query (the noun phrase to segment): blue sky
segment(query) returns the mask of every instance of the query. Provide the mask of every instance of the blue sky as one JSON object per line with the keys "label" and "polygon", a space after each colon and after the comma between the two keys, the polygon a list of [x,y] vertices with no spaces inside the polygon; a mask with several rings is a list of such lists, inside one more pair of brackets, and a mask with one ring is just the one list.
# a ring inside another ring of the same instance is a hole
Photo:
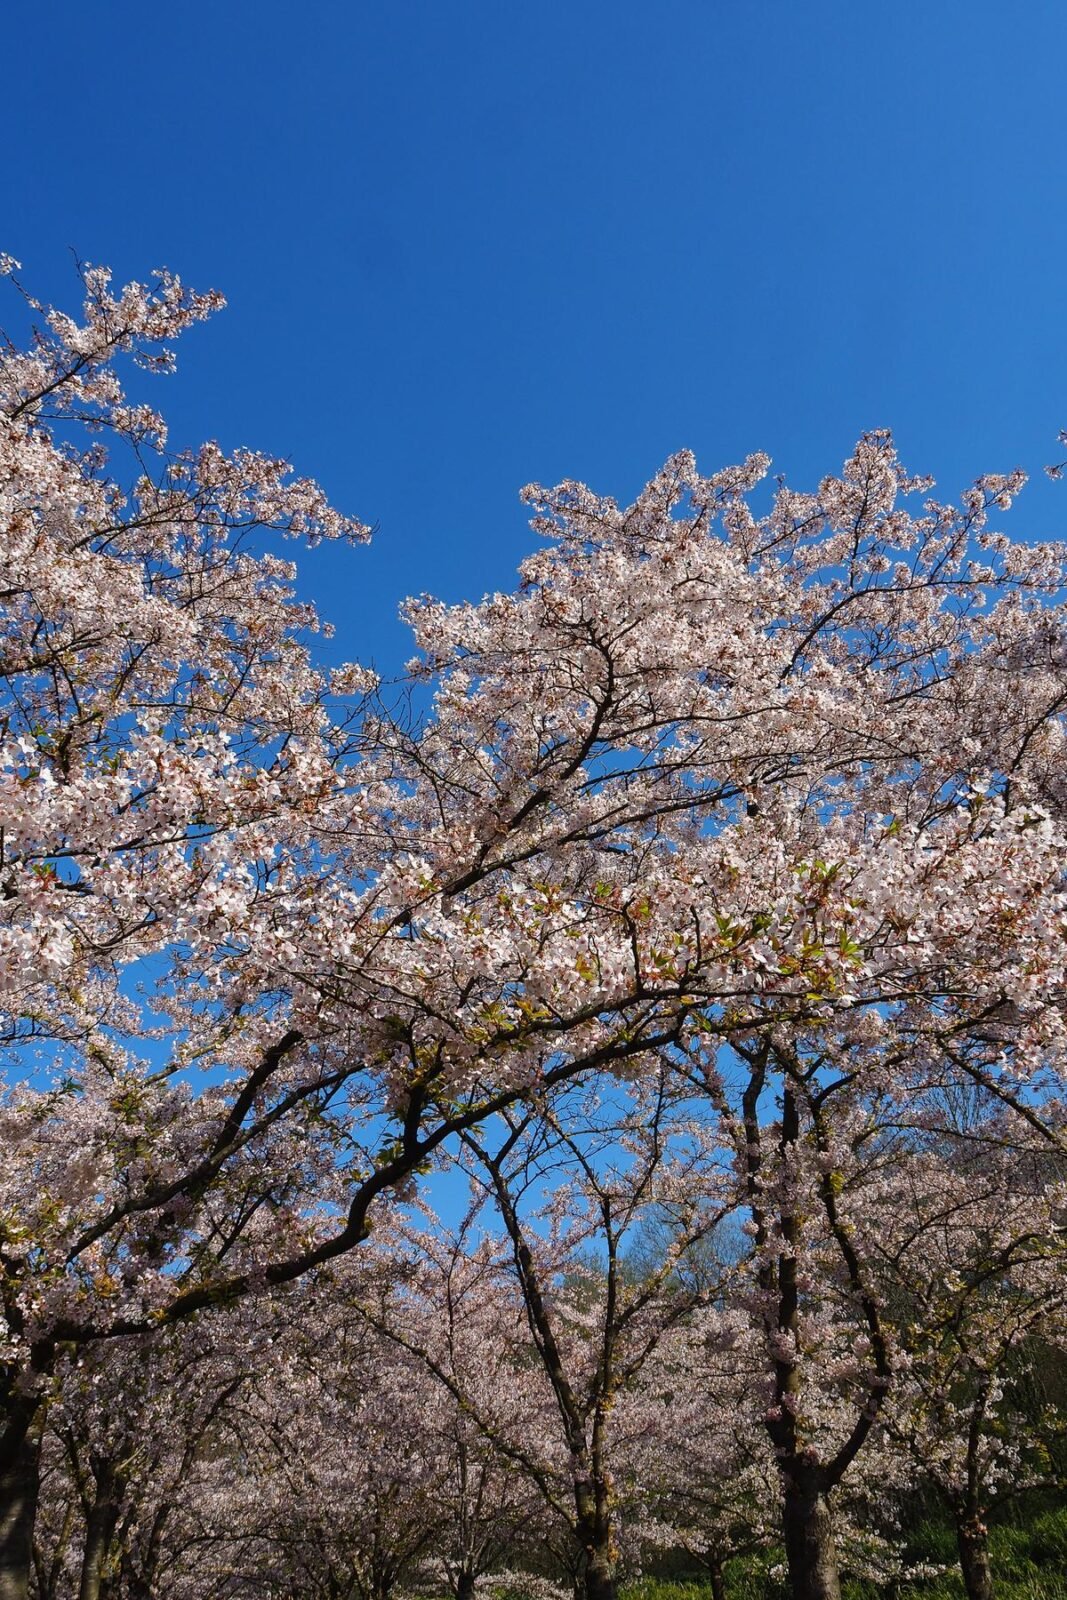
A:
{"label": "blue sky", "polygon": [[[306,564],[304,583],[338,625],[337,649],[394,670],[408,651],[395,606],[404,593],[426,590],[456,599],[507,585],[533,539],[515,495],[523,482],[574,476],[629,498],[673,449],[689,445],[707,471],[758,448],[802,487],[835,468],[860,430],[891,425],[907,462],[953,492],[981,470],[1041,469],[1067,416],[1067,196],[1067,6],[1056,0],[1009,6],[989,0],[656,0],[496,1],[191,0],[177,7],[53,0],[3,9],[6,133],[0,151],[0,245],[24,261],[26,283],[61,302],[73,297],[68,249],[134,277],[161,263],[228,294],[230,309],[185,342],[180,376],[155,393],[182,444],[212,436],[285,454],[322,481],[339,504],[379,527],[372,551],[325,552]],[[1063,529],[1067,497],[1041,481],[1025,497],[1011,525],[1043,536]]]}

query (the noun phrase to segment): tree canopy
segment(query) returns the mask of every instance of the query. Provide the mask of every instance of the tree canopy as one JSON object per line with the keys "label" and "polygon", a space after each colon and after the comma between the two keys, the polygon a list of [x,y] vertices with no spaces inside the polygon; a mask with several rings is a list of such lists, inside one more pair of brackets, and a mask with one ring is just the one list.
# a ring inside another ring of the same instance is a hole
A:
{"label": "tree canopy", "polygon": [[[222,304],[165,273],[115,292],[105,270],[84,267],[80,320],[27,301],[35,331],[0,351],[0,1028],[8,1064],[0,1117],[0,1597],[71,1593],[74,1528],[81,1531],[80,1595],[181,1594],[209,1568],[161,1576],[167,1529],[181,1524],[187,1550],[228,1550],[278,1593],[383,1596],[422,1559],[466,1593],[513,1544],[532,1571],[548,1550],[592,1600],[610,1597],[631,1550],[675,1536],[720,1578],[726,1556],[781,1536],[794,1600],[839,1595],[839,1551],[893,1547],[871,1485],[914,1480],[916,1454],[957,1520],[968,1592],[989,1592],[982,1520],[1005,1470],[1052,1473],[1040,1426],[1015,1454],[990,1442],[1038,1342],[1061,1340],[1064,1282],[1065,546],[1010,539],[995,524],[1023,485],[1022,473],[983,477],[953,505],[901,466],[888,433],[869,433],[813,493],[769,481],[763,455],[705,477],[682,451],[625,507],[573,481],[523,491],[542,541],[512,592],[457,606],[409,600],[416,651],[408,685],[314,663],[321,623],[279,546],[369,537],[310,481],[252,450],[172,450],[161,415],[125,390],[121,365],[168,371],[171,342]],[[446,1164],[468,1171],[481,1207],[458,1234],[417,1216],[422,1177]],[[274,1508],[213,1510],[234,1456],[271,1465]],[[485,1392],[472,1393],[449,1284],[472,1288]],[[360,1526],[335,1522],[337,1451],[358,1457]],[[148,1450],[167,1384],[182,1396],[167,1459]],[[659,1228],[662,1259],[621,1270],[641,1221]],[[730,1222],[743,1244],[690,1270],[700,1246]],[[537,1558],[519,1536],[534,1501],[548,1521]],[[520,1439],[498,1395],[521,1377]],[[266,1332],[300,1306],[305,1342]]]}

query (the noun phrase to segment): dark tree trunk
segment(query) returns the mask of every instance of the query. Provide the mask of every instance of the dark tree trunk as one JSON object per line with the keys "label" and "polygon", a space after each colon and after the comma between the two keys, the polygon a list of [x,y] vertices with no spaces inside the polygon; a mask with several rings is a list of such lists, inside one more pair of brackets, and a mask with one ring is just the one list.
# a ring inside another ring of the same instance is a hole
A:
{"label": "dark tree trunk", "polygon": [[457,1600],[474,1600],[476,1585],[475,1575],[466,1569],[459,1573],[457,1580]]}
{"label": "dark tree trunk", "polygon": [[783,1528],[792,1600],[842,1600],[831,1511],[827,1498],[816,1486],[802,1480],[786,1484],[783,1501]]}
{"label": "dark tree trunk", "polygon": [[726,1588],[723,1567],[719,1561],[711,1561],[708,1565],[709,1576],[712,1596],[712,1600],[726,1600]]}
{"label": "dark tree trunk", "polygon": [[611,1518],[603,1483],[596,1485],[583,1475],[575,1480],[575,1500],[577,1515],[575,1530],[582,1553],[581,1578],[583,1600],[616,1600],[616,1580]]}
{"label": "dark tree trunk", "polygon": [[100,1600],[103,1569],[110,1540],[110,1530],[105,1510],[97,1504],[92,1509],[87,1522],[80,1579],[78,1600]]}
{"label": "dark tree trunk", "polygon": [[33,1557],[33,1534],[39,1490],[39,1436],[34,1424],[35,1407],[27,1404],[22,1415],[10,1415],[3,1442],[4,1452],[0,1462],[0,1600],[27,1600]]}
{"label": "dark tree trunk", "polygon": [[979,1515],[973,1514],[957,1514],[956,1525],[958,1551],[965,1592],[969,1600],[993,1600],[994,1590],[989,1560],[987,1531]]}
{"label": "dark tree trunk", "polygon": [[86,1529],[78,1600],[102,1600],[105,1566],[117,1525],[120,1509],[119,1483],[114,1468],[108,1463],[94,1470],[95,1496],[86,1518]]}
{"label": "dark tree trunk", "polygon": [[587,1564],[584,1576],[584,1592],[585,1600],[616,1600],[616,1585],[614,1571],[614,1564],[606,1552],[594,1551]]}

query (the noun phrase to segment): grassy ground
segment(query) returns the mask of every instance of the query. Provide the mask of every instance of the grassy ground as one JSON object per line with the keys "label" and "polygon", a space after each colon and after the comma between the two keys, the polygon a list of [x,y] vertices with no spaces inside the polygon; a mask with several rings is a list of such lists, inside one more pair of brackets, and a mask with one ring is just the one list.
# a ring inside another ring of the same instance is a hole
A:
{"label": "grassy ground", "polygon": [[[1067,1508],[1046,1510],[1025,1524],[993,1526],[990,1537],[992,1562],[997,1600],[1067,1600]],[[895,1600],[964,1600],[964,1591],[955,1564],[955,1549],[951,1529],[927,1523],[915,1529],[908,1540],[908,1554],[912,1561],[941,1565],[948,1569],[941,1577],[901,1585],[895,1592]],[[728,1600],[784,1600],[785,1591],[780,1581],[770,1577],[770,1570],[781,1558],[779,1552],[763,1559],[732,1562],[726,1569]],[[649,1577],[624,1589],[623,1600],[708,1600],[709,1588],[700,1582]],[[891,1593],[884,1586],[845,1580],[845,1600],[887,1600]]]}

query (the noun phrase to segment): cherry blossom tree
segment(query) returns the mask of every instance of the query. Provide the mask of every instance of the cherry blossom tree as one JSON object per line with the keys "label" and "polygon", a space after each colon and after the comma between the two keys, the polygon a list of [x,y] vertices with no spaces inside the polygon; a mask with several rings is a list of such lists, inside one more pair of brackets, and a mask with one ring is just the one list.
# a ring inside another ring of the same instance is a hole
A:
{"label": "cherry blossom tree", "polygon": [[[765,1422],[772,1387],[760,1326],[748,1313],[745,1296],[728,1292],[721,1301],[702,1308],[666,1336],[643,1371],[640,1385],[621,1399],[628,1414],[623,1430],[627,1468],[639,1504],[638,1533],[650,1552],[684,1551],[689,1561],[703,1569],[715,1600],[727,1596],[727,1563],[748,1559],[780,1542],[780,1467]],[[897,1501],[914,1479],[914,1465],[883,1430],[876,1433],[835,1497],[835,1531],[842,1567],[856,1577],[883,1586],[907,1575],[892,1520]],[[835,1393],[824,1378],[821,1432],[844,1432],[852,1418],[834,1415]]]}
{"label": "cherry blossom tree", "polygon": [[388,1337],[376,1325],[387,1317],[413,1316],[420,1301],[397,1299],[412,1265],[402,1246],[404,1233],[385,1220],[370,1251],[254,1308],[260,1341],[269,1340],[272,1370],[251,1373],[241,1397],[218,1418],[215,1449],[201,1456],[172,1541],[169,1592],[194,1595],[277,1592],[298,1600],[385,1600],[397,1585],[472,1597],[482,1577],[535,1547],[544,1521],[536,1494],[409,1344],[424,1334],[433,1338],[437,1357],[466,1372],[480,1404],[518,1429],[528,1420],[521,1375],[513,1372],[481,1282],[485,1259],[456,1257],[443,1316],[431,1328],[418,1318],[407,1339]]}
{"label": "cherry blossom tree", "polygon": [[[523,1441],[530,1446],[546,1434],[546,1396],[529,1380],[530,1361],[517,1366],[513,1299],[496,1300],[481,1278],[488,1266],[484,1246],[468,1262],[437,1249],[435,1267],[448,1266],[437,1341],[430,1345],[431,1358],[450,1381],[438,1381],[432,1419],[421,1418],[421,1428],[431,1428],[443,1470],[437,1489],[438,1526],[428,1576],[442,1580],[457,1600],[472,1600],[483,1581],[502,1569],[513,1568],[538,1555],[540,1543],[550,1544],[555,1527],[551,1509],[544,1506],[536,1484],[520,1470],[513,1454],[501,1448],[501,1441]],[[408,1332],[415,1336],[429,1332],[425,1324]],[[506,1320],[503,1330],[494,1321],[502,1312]]]}
{"label": "cherry blossom tree", "polygon": [[750,1555],[775,1540],[778,1532],[778,1489],[776,1465],[763,1423],[764,1401],[761,1355],[750,1320],[728,1304],[704,1306],[668,1332],[642,1370],[640,1384],[619,1396],[623,1413],[621,1456],[634,1491],[636,1535],[649,1550],[682,1550],[706,1572],[714,1600],[726,1600],[725,1566],[733,1557]]}
{"label": "cherry blossom tree", "polygon": [[247,1318],[231,1313],[182,1324],[160,1336],[90,1346],[60,1373],[56,1394],[48,1410],[43,1445],[41,1498],[34,1538],[35,1600],[97,1600],[116,1595],[142,1600],[155,1593],[173,1556],[170,1538],[202,1456],[217,1447],[222,1418],[232,1411],[251,1382],[250,1356],[263,1348],[264,1333]]}
{"label": "cherry blossom tree", "polygon": [[[33,1507],[35,1419],[42,1386],[63,1336],[79,1338],[93,1322],[149,1321],[181,1288],[172,1246],[188,1254],[212,1237],[212,1219],[193,1213],[221,1170],[265,1139],[278,1108],[245,1119],[300,1038],[284,1020],[255,1014],[258,997],[214,1006],[238,907],[258,892],[249,864],[275,834],[271,819],[300,816],[301,765],[314,787],[337,758],[321,713],[322,689],[294,635],[315,621],[288,593],[286,564],[246,548],[256,528],[359,539],[366,531],[338,517],[311,483],[289,480],[285,465],[245,452],[166,456],[164,424],[148,407],[127,403],[111,362],[120,351],[152,369],[170,366],[165,343],[220,304],[217,295],[195,296],[168,274],[113,296],[106,272],[86,268],[84,321],[48,311],[26,354],[9,344],[0,361],[0,397],[5,567],[2,637],[2,974],[5,1040],[18,1068],[37,1041],[48,1041],[49,1087],[18,1086],[2,1111],[7,1154],[0,1199],[5,1328],[0,1356],[1,1593],[22,1592]],[[184,1033],[168,1064],[153,1072],[135,1058],[169,1020],[134,1004],[120,981],[123,965],[174,951],[170,981]],[[193,1105],[181,1076],[227,1037],[243,1092],[208,1091]],[[137,478],[128,494],[108,475],[104,440],[133,460]],[[285,1089],[296,1105],[320,1095],[305,1073]],[[245,833],[251,855],[239,864],[223,840]],[[235,1179],[256,1212],[255,1179],[247,1170]],[[195,972],[209,950],[214,973],[198,983]],[[242,1231],[239,1205],[222,1231]]]}
{"label": "cherry blossom tree", "polygon": [[440,1489],[446,1514],[435,1549],[438,1571],[448,1587],[466,1600],[486,1575],[501,1564],[514,1569],[517,1555],[529,1552],[528,1535],[570,1573],[576,1570],[570,1545],[573,1519],[565,1446],[560,1441],[551,1389],[531,1343],[525,1308],[514,1281],[508,1240],[477,1231],[475,1212],[456,1230],[449,1230],[424,1206],[422,1219],[399,1223],[389,1236],[376,1231],[374,1245],[382,1263],[380,1296],[369,1296],[358,1284],[342,1291],[354,1314],[421,1364],[437,1386],[440,1442],[449,1467]]}
{"label": "cherry blossom tree", "polygon": [[[293,569],[274,552],[276,537],[364,539],[310,483],[250,451],[171,452],[158,414],[122,393],[116,360],[166,367],[166,344],[218,304],[168,277],[115,294],[100,269],[86,269],[82,320],[38,308],[39,333],[0,358],[0,491],[6,556],[0,643],[0,967],[11,1090],[3,1102],[0,1597],[20,1600],[26,1589],[42,1409],[64,1352],[106,1338],[138,1335],[292,1281],[363,1243],[378,1203],[507,1106],[597,1072],[657,1076],[670,1059],[712,1109],[755,1229],[752,1305],[774,1384],[766,1423],[778,1460],[793,1594],[823,1600],[838,1593],[828,1497],[867,1449],[895,1372],[854,1176],[870,1118],[963,1084],[1063,1151],[1064,566],[1061,547],[1010,541],[989,523],[1023,485],[1021,473],[983,478],[951,506],[903,471],[887,434],[870,434],[814,494],[761,490],[765,457],[705,478],[682,453],[625,509],[573,482],[526,492],[550,544],[524,564],[518,591],[457,608],[412,601],[417,675],[433,682],[433,713],[415,726],[392,714],[360,668],[319,671],[309,649],[318,619],[292,592]],[[852,1425],[813,1446],[802,1389],[806,1318]],[[866,1342],[857,1372],[842,1347],[856,1326]]]}
{"label": "cherry blossom tree", "polygon": [[[434,1542],[442,1520],[439,1487],[445,1471],[432,1414],[440,1398],[422,1368],[393,1346],[369,1339],[364,1331],[336,1335],[329,1345],[294,1353],[277,1380],[263,1386],[242,1423],[241,1468],[222,1457],[214,1463],[215,1493],[199,1500],[207,1513],[197,1543],[211,1546],[211,1556],[188,1573],[191,1593],[208,1592],[262,1594],[266,1588],[312,1600],[343,1596],[356,1600],[388,1600],[399,1581]],[[328,1330],[311,1322],[316,1333]]]}
{"label": "cherry blossom tree", "polygon": [[[585,1088],[502,1113],[500,1123],[463,1135],[466,1162],[477,1192],[495,1208],[507,1243],[508,1269],[522,1298],[524,1363],[538,1362],[549,1405],[540,1430],[504,1428],[462,1375],[422,1344],[423,1357],[484,1433],[537,1486],[550,1510],[570,1529],[582,1592],[596,1600],[613,1594],[620,1551],[619,1499],[614,1468],[617,1401],[624,1390],[639,1383],[641,1370],[662,1337],[700,1298],[679,1281],[675,1270],[684,1253],[712,1233],[724,1214],[721,1177],[707,1127],[688,1116],[673,1074],[665,1069],[629,1084],[595,1081]],[[655,1266],[636,1276],[628,1270],[627,1245],[650,1214],[669,1219],[669,1245]],[[414,1349],[411,1332],[402,1328],[393,1334]]]}
{"label": "cherry blossom tree", "polygon": [[[374,1202],[423,1167],[447,1138],[527,1089],[654,1046],[677,1026],[670,997],[640,993],[625,1026],[590,1010],[583,993],[549,1021],[524,1001],[494,1013],[511,979],[452,960],[449,944],[418,908],[444,899],[411,847],[412,767],[398,764],[394,738],[353,715],[372,680],[353,666],[326,675],[310,663],[315,613],[291,594],[292,567],[262,545],[275,536],[365,538],[366,529],[337,515],[315,486],[251,451],[171,453],[160,416],[124,397],[115,361],[167,369],[167,342],[215,308],[219,297],[193,295],[169,274],[113,295],[107,273],[87,267],[83,321],[29,303],[42,320],[26,353],[9,343],[0,361],[4,541],[0,956],[11,1089],[0,1108],[7,1158],[0,1180],[3,1334],[0,1355],[0,1595],[21,1596],[27,1583],[42,1404],[62,1348],[152,1329],[294,1277],[362,1242]],[[480,833],[449,824],[454,894],[486,877]],[[571,949],[565,917],[546,908],[546,939]]]}
{"label": "cherry blossom tree", "polygon": [[[554,834],[550,904],[581,907],[571,965],[600,1009],[621,986],[675,986],[690,1074],[729,1129],[755,1219],[762,1324],[778,1391],[772,1402],[793,1591],[798,1596],[838,1594],[827,1497],[867,1446],[892,1379],[890,1346],[868,1261],[854,1248],[840,1162],[857,1146],[873,1098],[907,1098],[962,1081],[1061,1145],[1063,807],[1058,775],[1064,695],[1061,550],[1011,543],[988,523],[1022,485],[1021,474],[981,479],[956,508],[928,498],[912,513],[907,496],[930,487],[903,474],[887,435],[868,435],[838,477],[801,497],[781,486],[767,515],[756,517],[748,500],[765,462],[706,479],[681,455],[625,510],[574,483],[529,492],[554,547],[524,565],[521,593],[451,610],[422,602],[411,614],[430,670],[440,675],[440,721],[419,756],[437,760],[443,806],[485,793],[485,860],[520,871]],[[820,1454],[796,1423],[800,1323],[816,1307],[796,1262],[807,1215],[819,1218],[809,1248],[835,1256],[850,1307],[827,1340],[850,1343],[854,1313],[868,1352],[852,1384],[853,1423]],[[506,942],[488,935],[489,919],[528,911],[510,883],[489,908],[449,912],[455,939],[471,931],[513,981],[512,1004],[541,999],[543,976],[528,963],[508,968]]]}
{"label": "cherry blossom tree", "polygon": [[428,1212],[422,1227],[404,1226],[390,1239],[376,1241],[384,1256],[382,1282],[387,1291],[374,1305],[365,1294],[358,1297],[362,1315],[415,1358],[433,1378],[437,1398],[418,1424],[424,1436],[432,1436],[443,1469],[437,1488],[439,1522],[432,1553],[432,1571],[459,1600],[472,1600],[482,1579],[551,1543],[559,1515],[542,1500],[542,1486],[522,1467],[521,1450],[544,1467],[554,1459],[550,1397],[529,1346],[522,1306],[512,1287],[499,1241],[475,1236],[470,1226],[452,1235]]}
{"label": "cherry blossom tree", "polygon": [[882,1251],[907,1360],[905,1378],[889,1409],[888,1425],[941,1494],[955,1525],[961,1570],[968,1600],[990,1600],[995,1590],[988,1554],[987,1521],[993,1508],[1035,1487],[1055,1484],[1042,1427],[1053,1419],[1029,1413],[1023,1403],[1027,1369],[1043,1348],[1062,1344],[1067,1326],[1067,1278],[1065,1274],[1067,1187],[1063,1162],[1050,1162],[1048,1149],[1020,1139],[1001,1117],[990,1127],[967,1126],[951,1147],[912,1153],[879,1205]]}

